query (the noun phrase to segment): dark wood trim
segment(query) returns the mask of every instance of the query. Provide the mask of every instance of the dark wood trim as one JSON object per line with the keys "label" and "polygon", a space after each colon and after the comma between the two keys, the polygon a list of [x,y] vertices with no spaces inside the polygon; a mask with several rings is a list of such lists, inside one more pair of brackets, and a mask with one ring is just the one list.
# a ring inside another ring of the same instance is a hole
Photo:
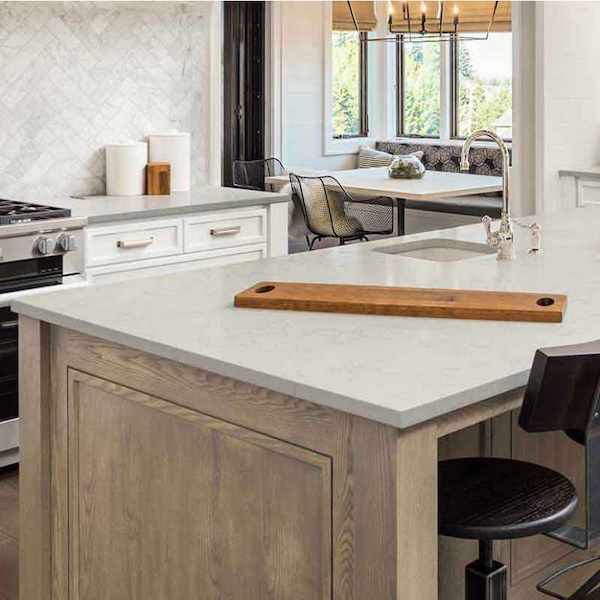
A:
{"label": "dark wood trim", "polygon": [[232,186],[232,165],[234,160],[252,160],[264,158],[264,130],[265,66],[265,2],[241,2],[233,1],[224,3],[224,35],[223,78],[224,82],[223,177],[223,185]]}
{"label": "dark wood trim", "polygon": [[360,118],[360,132],[361,136],[369,137],[368,100],[368,32],[360,32],[360,109],[361,113]]}
{"label": "dark wood trim", "polygon": [[450,137],[458,139],[458,109],[459,91],[458,84],[459,80],[458,75],[458,43],[457,39],[453,39],[450,43],[450,91],[451,95],[450,102]]}

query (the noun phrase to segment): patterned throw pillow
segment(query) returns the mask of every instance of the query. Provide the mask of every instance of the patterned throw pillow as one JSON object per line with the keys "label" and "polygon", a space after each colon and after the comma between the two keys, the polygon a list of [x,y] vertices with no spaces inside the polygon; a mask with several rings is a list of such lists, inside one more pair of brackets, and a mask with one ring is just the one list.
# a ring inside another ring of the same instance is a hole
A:
{"label": "patterned throw pillow", "polygon": [[[361,146],[359,149],[358,164],[358,168],[386,167],[390,165],[393,159],[397,156],[389,153],[373,149],[366,146]],[[418,151],[402,156],[413,156],[421,160],[423,157],[423,151]]]}

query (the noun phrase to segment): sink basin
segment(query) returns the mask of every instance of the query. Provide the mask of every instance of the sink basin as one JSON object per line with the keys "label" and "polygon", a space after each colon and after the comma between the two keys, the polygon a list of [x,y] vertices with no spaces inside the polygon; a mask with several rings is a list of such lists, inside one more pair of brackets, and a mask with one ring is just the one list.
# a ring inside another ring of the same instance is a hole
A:
{"label": "sink basin", "polygon": [[436,238],[410,242],[406,242],[375,249],[374,251],[386,254],[395,255],[415,259],[439,262],[453,262],[485,256],[495,255],[496,251],[484,243],[468,242],[450,239]]}

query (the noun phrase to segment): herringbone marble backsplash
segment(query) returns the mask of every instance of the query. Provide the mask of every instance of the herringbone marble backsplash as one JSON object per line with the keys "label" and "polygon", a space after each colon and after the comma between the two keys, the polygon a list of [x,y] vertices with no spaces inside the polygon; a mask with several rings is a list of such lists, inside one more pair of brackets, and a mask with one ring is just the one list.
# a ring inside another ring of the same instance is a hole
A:
{"label": "herringbone marble backsplash", "polygon": [[197,2],[0,2],[0,196],[44,202],[56,196],[105,193],[103,146],[107,143],[131,139],[139,140],[152,131],[176,129],[192,131],[192,184],[202,184],[207,180],[208,116],[209,84],[208,3]]}

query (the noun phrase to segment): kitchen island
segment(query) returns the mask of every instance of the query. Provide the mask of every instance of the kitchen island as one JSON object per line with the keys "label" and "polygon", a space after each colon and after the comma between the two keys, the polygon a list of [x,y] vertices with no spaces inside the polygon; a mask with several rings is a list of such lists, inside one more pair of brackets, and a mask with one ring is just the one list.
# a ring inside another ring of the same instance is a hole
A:
{"label": "kitchen island", "polygon": [[[523,434],[515,418],[535,349],[600,339],[600,210],[584,208],[542,218],[544,254],[530,255],[528,231],[517,229],[517,261],[498,262],[490,255],[453,262],[422,260],[381,252],[397,244],[435,237],[482,243],[484,235],[478,225],[230,266],[45,294],[15,302],[12,309],[20,314],[22,447],[21,496],[21,599],[144,599],[351,600],[457,600],[462,597],[463,566],[478,552],[475,543],[437,539],[437,458],[487,453],[531,460],[557,468],[582,488],[582,451],[564,435]],[[234,309],[233,296],[257,282],[277,280],[564,293],[570,298],[565,319],[561,324],[492,322]],[[535,584],[542,576],[582,554],[552,539],[533,538],[498,544],[499,559],[510,566],[510,599],[535,598]]]}

